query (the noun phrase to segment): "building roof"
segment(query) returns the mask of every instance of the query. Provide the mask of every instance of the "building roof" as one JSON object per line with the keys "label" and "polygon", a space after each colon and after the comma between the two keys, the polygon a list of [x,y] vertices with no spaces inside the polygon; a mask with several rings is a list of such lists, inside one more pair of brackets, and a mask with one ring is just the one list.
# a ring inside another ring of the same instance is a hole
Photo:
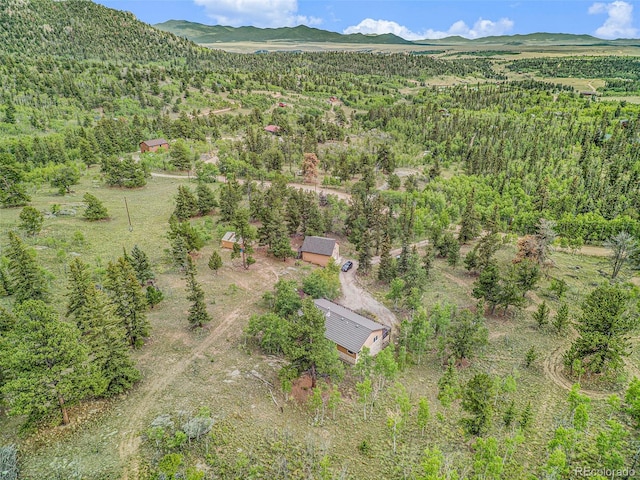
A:
{"label": "building roof", "polygon": [[337,344],[353,352],[358,353],[372,332],[389,328],[356,313],[349,309],[325,299],[317,299],[313,302],[325,315],[325,337]]}
{"label": "building roof", "polygon": [[158,139],[147,140],[140,143],[142,144],[143,143],[150,147],[164,145],[164,144],[168,144],[167,140],[166,140],[162,138],[158,138]]}
{"label": "building roof", "polygon": [[336,243],[335,239],[328,238],[315,236],[306,236],[304,240],[301,248],[301,252],[305,252],[328,256],[332,255]]}
{"label": "building roof", "polygon": [[227,241],[235,243],[241,243],[242,238],[236,236],[235,232],[229,231],[225,233],[226,234],[222,237],[222,241]]}
{"label": "building roof", "polygon": [[264,126],[264,130],[271,133],[276,133],[280,131],[280,127],[276,125],[269,125],[265,127]]}

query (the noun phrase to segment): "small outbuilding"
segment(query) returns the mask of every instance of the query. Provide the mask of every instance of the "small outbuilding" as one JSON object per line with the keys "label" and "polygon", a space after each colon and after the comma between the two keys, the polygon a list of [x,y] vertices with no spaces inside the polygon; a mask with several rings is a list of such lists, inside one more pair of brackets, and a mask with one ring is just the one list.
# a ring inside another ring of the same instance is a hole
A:
{"label": "small outbuilding", "polygon": [[374,356],[390,343],[390,327],[380,324],[336,303],[323,299],[317,299],[313,301],[317,308],[321,310],[325,316],[325,337],[336,344],[341,360],[356,365],[364,347],[369,348],[369,355]]}
{"label": "small outbuilding", "polygon": [[141,153],[150,152],[155,152],[161,149],[168,150],[169,146],[168,141],[162,138],[158,139],[147,140],[139,143]]}
{"label": "small outbuilding", "polygon": [[337,262],[339,258],[339,246],[335,239],[315,236],[306,236],[300,249],[301,259],[303,260],[317,265],[326,266],[332,257]]}
{"label": "small outbuilding", "polygon": [[281,129],[279,126],[275,125],[266,125],[268,126],[264,127],[264,130],[269,133],[275,134],[279,133]]}
{"label": "small outbuilding", "polygon": [[228,231],[230,232],[226,232],[221,241],[221,246],[222,248],[233,249],[236,243],[240,244],[242,240],[241,238],[236,236],[235,232]]}

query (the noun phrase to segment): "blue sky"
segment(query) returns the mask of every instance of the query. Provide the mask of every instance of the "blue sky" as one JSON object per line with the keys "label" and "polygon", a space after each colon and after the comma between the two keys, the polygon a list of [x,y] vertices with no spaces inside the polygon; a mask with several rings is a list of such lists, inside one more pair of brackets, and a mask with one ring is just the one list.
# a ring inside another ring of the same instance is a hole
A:
{"label": "blue sky", "polygon": [[96,2],[115,9],[131,11],[140,20],[152,24],[172,19],[185,20],[211,25],[274,27],[305,25],[342,33],[393,33],[409,40],[435,38],[458,35],[468,38],[475,38],[493,35],[525,34],[538,32],[588,34],[607,39],[640,37],[640,23],[636,9],[639,2],[620,0],[606,2],[575,0],[489,0],[483,1],[429,0],[211,0],[96,0]]}

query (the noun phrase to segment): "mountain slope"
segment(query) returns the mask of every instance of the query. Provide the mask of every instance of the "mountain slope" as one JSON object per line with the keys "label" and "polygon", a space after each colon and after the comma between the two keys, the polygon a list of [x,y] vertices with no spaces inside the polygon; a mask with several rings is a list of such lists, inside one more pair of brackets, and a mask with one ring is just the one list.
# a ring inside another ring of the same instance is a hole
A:
{"label": "mountain slope", "polygon": [[172,58],[190,56],[200,49],[195,44],[166,32],[160,31],[136,19],[131,13],[110,9],[87,0],[68,0],[64,1],[42,0],[1,0],[0,15],[0,53],[11,54],[23,54],[31,56],[47,55],[69,57],[80,59],[101,59],[135,61],[165,61]]}
{"label": "mountain slope", "polygon": [[178,35],[200,44],[239,42],[267,42],[280,41],[308,43],[346,43],[369,44],[413,44],[393,34],[373,35],[353,34],[345,35],[302,25],[294,27],[271,28],[243,27],[211,26],[192,22],[176,20],[170,20],[153,26],[158,29]]}

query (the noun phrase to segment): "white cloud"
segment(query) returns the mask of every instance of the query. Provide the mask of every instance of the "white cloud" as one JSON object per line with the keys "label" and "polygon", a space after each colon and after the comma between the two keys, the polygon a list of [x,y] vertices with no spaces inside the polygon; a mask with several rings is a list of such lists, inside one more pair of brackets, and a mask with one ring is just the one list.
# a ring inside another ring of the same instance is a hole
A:
{"label": "white cloud", "polygon": [[456,35],[471,39],[488,36],[507,34],[513,28],[514,22],[506,17],[496,21],[479,18],[471,28],[462,20],[456,22],[446,31],[441,31],[430,29],[425,30],[422,32],[414,32],[407,28],[393,21],[385,20],[375,20],[368,18],[363,20],[357,25],[348,27],[344,31],[345,34],[357,33],[368,34],[377,34],[392,33],[403,38],[408,40],[431,39],[438,39]]}
{"label": "white cloud", "polygon": [[309,17],[297,14],[298,10],[297,0],[194,0],[195,5],[204,6],[207,15],[221,25],[230,26],[238,26],[251,25],[263,28],[271,28],[289,26],[294,26],[302,24],[309,25],[317,25],[322,23],[321,19],[314,17]]}
{"label": "white cloud", "polygon": [[595,32],[596,36],[604,38],[633,38],[637,36],[639,31],[632,26],[633,20],[633,5],[624,1],[617,0],[611,3],[604,3],[598,2],[593,4],[588,10],[589,14],[607,14],[608,16],[603,25],[598,28]]}

